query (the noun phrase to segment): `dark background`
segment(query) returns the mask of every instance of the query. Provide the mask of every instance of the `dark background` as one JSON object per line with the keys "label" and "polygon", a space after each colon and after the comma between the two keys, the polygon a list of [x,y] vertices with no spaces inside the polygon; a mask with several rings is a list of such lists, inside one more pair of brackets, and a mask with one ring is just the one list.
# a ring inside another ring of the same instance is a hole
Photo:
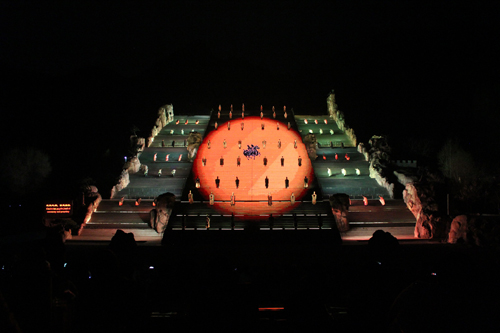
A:
{"label": "dark background", "polygon": [[66,195],[73,184],[86,177],[93,177],[105,198],[120,171],[133,125],[140,129],[139,135],[148,136],[160,105],[172,103],[176,114],[204,114],[221,104],[227,109],[231,103],[237,108],[244,102],[247,110],[286,105],[298,114],[326,114],[326,96],[334,88],[338,104],[361,141],[366,142],[373,134],[388,134],[396,158],[422,158],[422,147],[430,147],[426,154],[436,153],[447,138],[453,137],[485,161],[492,161],[498,146],[496,135],[499,118],[500,84],[498,68],[500,7],[499,2],[477,1],[466,2],[378,1],[270,1],[263,3],[248,1],[165,1],[45,2],[1,1],[0,6],[0,100],[5,150],[14,147],[35,147],[49,155],[52,171],[43,191],[46,196],[56,197]]}

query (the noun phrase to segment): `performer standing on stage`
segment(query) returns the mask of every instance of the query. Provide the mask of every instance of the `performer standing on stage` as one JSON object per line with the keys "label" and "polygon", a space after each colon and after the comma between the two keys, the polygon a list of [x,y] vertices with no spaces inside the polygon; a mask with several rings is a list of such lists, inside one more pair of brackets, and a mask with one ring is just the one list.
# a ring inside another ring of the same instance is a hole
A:
{"label": "performer standing on stage", "polygon": [[264,157],[263,162],[265,167],[266,166],[267,166],[268,159],[266,158],[268,157]]}
{"label": "performer standing on stage", "polygon": [[278,148],[281,148],[281,141],[279,138],[278,143]]}
{"label": "performer standing on stage", "polygon": [[268,188],[269,184],[269,180],[267,176],[266,176],[265,180],[265,184],[266,190]]}
{"label": "performer standing on stage", "polygon": [[216,188],[219,188],[220,186],[220,180],[218,176],[217,177],[215,181],[216,185]]}
{"label": "performer standing on stage", "polygon": [[239,155],[237,158],[237,166],[239,167],[241,163],[241,159]]}
{"label": "performer standing on stage", "polygon": [[290,198],[291,205],[294,205],[295,203],[295,196],[293,191]]}
{"label": "performer standing on stage", "polygon": [[298,166],[300,167],[302,164],[302,159],[300,155],[298,158]]}
{"label": "performer standing on stage", "polygon": [[315,192],[315,190],[312,195],[312,204],[314,205],[316,204],[317,196]]}
{"label": "performer standing on stage", "polygon": [[210,205],[214,205],[214,195],[212,191],[210,195],[209,194]]}
{"label": "performer standing on stage", "polygon": [[282,155],[281,160],[281,166],[284,167],[284,158]]}
{"label": "performer standing on stage", "polygon": [[289,181],[288,177],[286,177],[285,182],[285,188],[288,188],[289,186]]}
{"label": "performer standing on stage", "polygon": [[239,177],[236,177],[235,182],[236,187],[238,190],[239,186],[239,182],[240,182],[238,178]]}
{"label": "performer standing on stage", "polygon": [[220,165],[223,166],[224,164],[224,159],[221,155],[220,161]]}
{"label": "performer standing on stage", "polygon": [[235,206],[235,197],[234,192],[232,192],[231,199],[231,206]]}
{"label": "performer standing on stage", "polygon": [[188,199],[190,204],[193,204],[193,195],[190,189],[188,196]]}
{"label": "performer standing on stage", "polygon": [[272,206],[272,196],[270,192],[268,194],[268,206]]}

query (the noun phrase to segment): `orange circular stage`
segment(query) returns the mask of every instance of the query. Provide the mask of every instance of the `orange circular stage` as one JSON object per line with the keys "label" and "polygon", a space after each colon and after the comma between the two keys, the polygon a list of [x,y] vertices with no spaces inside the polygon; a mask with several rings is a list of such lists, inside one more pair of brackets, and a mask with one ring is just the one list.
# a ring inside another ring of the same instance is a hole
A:
{"label": "orange circular stage", "polygon": [[[287,124],[268,118],[261,120],[258,116],[229,120],[230,130],[227,122],[218,125],[217,129],[210,132],[205,138],[198,151],[197,156],[193,164],[193,181],[199,177],[201,186],[198,190],[205,200],[209,200],[209,196],[212,191],[216,202],[214,207],[222,213],[249,217],[253,218],[262,215],[284,213],[299,204],[292,205],[290,201],[293,192],[296,200],[300,200],[308,191],[304,186],[304,178],[308,177],[308,183],[311,184],[313,180],[312,166],[299,133],[292,129],[287,130]],[[268,195],[272,196],[272,205],[268,206]],[[235,204],[231,205],[231,197],[234,192]],[[216,177],[220,178],[220,187],[216,186]],[[239,186],[236,188],[236,176],[239,180]],[[288,178],[289,185],[286,189],[286,178]],[[266,188],[266,176],[268,180],[268,188]],[[248,148],[252,145],[257,146],[253,149]],[[302,160],[299,167],[299,156]],[[267,165],[263,164],[267,157]],[[251,155],[245,156],[245,151]]]}

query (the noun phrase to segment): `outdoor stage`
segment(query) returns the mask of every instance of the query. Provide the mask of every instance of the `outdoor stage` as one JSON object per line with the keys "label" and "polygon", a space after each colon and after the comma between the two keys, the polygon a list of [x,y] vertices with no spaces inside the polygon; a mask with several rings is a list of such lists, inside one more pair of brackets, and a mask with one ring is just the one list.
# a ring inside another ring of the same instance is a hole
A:
{"label": "outdoor stage", "polygon": [[[263,118],[252,116],[230,120],[230,129],[227,122],[221,123],[205,137],[198,151],[192,168],[193,184],[199,177],[200,189],[192,188],[194,194],[196,189],[208,204],[210,192],[214,194],[215,200],[214,208],[225,214],[256,216],[280,213],[281,214],[298,206],[298,202],[292,205],[290,201],[293,192],[296,201],[302,200],[311,201],[311,196],[307,191],[311,189],[314,179],[314,174],[310,160],[300,134],[293,129],[287,130],[287,124],[271,118]],[[304,180],[307,176],[309,188],[304,188]],[[268,206],[268,195],[272,196],[272,206]],[[235,204],[231,205],[230,201],[233,194],[235,198]],[[216,177],[220,178],[220,187],[216,186]],[[239,180],[239,187],[236,186],[236,176]],[[288,178],[289,185],[286,189],[286,178]],[[266,157],[268,165],[263,165]],[[269,181],[266,189],[266,176]],[[302,160],[299,167],[299,156]],[[240,165],[236,162],[240,157]],[[295,149],[294,144],[296,139],[297,144]],[[253,144],[255,149],[249,149]],[[250,155],[245,157],[245,152]]]}

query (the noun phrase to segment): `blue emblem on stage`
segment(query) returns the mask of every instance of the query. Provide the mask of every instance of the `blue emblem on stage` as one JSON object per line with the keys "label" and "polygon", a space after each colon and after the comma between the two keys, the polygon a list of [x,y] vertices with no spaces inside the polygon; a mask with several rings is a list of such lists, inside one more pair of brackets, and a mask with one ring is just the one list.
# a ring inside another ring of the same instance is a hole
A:
{"label": "blue emblem on stage", "polygon": [[247,149],[245,149],[243,153],[246,158],[247,156],[247,159],[253,158],[254,160],[256,157],[261,155],[259,151],[258,152],[259,147],[252,144],[253,145],[247,145]]}

